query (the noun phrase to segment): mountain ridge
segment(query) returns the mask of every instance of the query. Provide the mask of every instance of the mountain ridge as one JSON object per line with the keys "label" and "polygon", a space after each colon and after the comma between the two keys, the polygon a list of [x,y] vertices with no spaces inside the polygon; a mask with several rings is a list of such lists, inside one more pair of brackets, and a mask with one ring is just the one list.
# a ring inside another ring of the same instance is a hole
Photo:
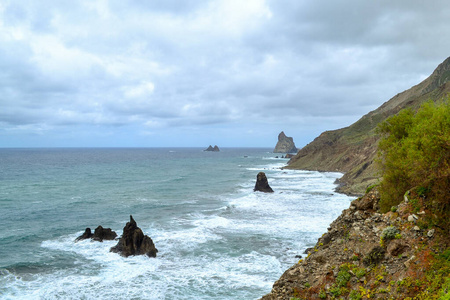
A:
{"label": "mountain ridge", "polygon": [[436,68],[430,76],[418,84],[396,95],[376,109],[366,114],[350,126],[335,130],[325,131],[310,143],[301,149],[288,163],[287,169],[295,169],[344,172],[344,176],[338,180],[339,186],[337,191],[353,195],[363,195],[367,187],[377,183],[379,179],[374,161],[377,155],[377,146],[379,138],[376,134],[376,129],[379,124],[402,109],[407,108],[417,109],[420,105],[428,100],[438,101],[450,94],[450,56]]}

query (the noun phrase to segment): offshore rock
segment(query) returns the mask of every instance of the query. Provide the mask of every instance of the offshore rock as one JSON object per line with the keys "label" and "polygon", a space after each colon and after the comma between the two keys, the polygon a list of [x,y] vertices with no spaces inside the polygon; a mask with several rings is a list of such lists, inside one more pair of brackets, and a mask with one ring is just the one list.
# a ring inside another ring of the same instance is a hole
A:
{"label": "offshore rock", "polygon": [[216,144],[213,148],[210,144],[209,147],[203,151],[206,151],[219,152],[220,150],[218,146]]}
{"label": "offshore rock", "polygon": [[149,236],[143,234],[142,230],[138,227],[135,221],[130,214],[130,221],[126,223],[125,227],[123,229],[123,233],[121,237],[118,242],[118,244],[110,249],[110,252],[118,253],[123,256],[126,257],[133,255],[146,255],[149,257],[156,257],[157,250],[152,240]]}
{"label": "offshore rock", "polygon": [[117,236],[116,232],[112,231],[111,228],[103,228],[100,224],[95,230],[93,235],[90,228],[86,228],[84,233],[80,236],[76,238],[75,242],[77,242],[81,240],[90,239],[101,242],[104,240],[114,240]]}
{"label": "offshore rock", "polygon": [[99,225],[95,230],[93,235],[92,238],[93,240],[102,242],[104,240],[113,240],[117,237],[117,233],[111,230],[111,228],[103,228],[103,227]]}
{"label": "offshore rock", "polygon": [[268,193],[272,193],[274,192],[270,186],[269,186],[267,178],[264,172],[259,172],[257,175],[257,180],[254,189],[254,191],[258,191]]}
{"label": "offshore rock", "polygon": [[297,153],[298,149],[296,148],[292,137],[287,137],[283,131],[278,135],[278,141],[275,148],[273,152],[276,153]]}
{"label": "offshore rock", "polygon": [[81,240],[87,239],[92,237],[93,235],[90,228],[86,228],[84,233],[80,236],[75,239],[75,242],[77,242]]}

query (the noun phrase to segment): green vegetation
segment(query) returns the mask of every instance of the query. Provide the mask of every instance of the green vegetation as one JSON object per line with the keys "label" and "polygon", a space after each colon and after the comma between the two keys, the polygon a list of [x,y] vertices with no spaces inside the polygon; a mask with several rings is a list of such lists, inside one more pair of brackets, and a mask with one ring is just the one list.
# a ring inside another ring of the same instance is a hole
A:
{"label": "green vegetation", "polygon": [[385,228],[384,228],[381,234],[380,241],[381,246],[383,246],[387,241],[398,238],[402,238],[401,237],[400,231],[395,227],[393,226],[389,226]]}
{"label": "green vegetation", "polygon": [[427,208],[433,203],[435,209],[442,212],[448,210],[450,201],[448,195],[450,188],[449,184],[450,170],[450,106],[449,99],[437,104],[430,101],[422,105],[416,113],[411,109],[404,109],[396,115],[391,117],[379,125],[378,132],[383,136],[379,143],[379,162],[382,168],[382,174],[383,178],[380,184],[380,207],[383,212],[389,211],[391,207],[400,203],[403,199],[405,192],[417,186],[417,195],[423,199],[429,197]]}

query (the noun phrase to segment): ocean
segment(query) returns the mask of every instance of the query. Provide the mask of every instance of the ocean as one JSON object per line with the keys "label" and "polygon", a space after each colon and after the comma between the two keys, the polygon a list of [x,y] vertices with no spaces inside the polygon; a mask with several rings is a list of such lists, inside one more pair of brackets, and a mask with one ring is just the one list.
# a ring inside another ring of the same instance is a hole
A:
{"label": "ocean", "polygon": [[[349,204],[353,198],[334,192],[336,179],[340,177],[341,173],[291,170],[281,170],[288,160],[271,153],[272,149],[248,148],[224,148],[219,152],[205,152],[200,148],[81,148],[53,149],[0,149],[0,299],[258,299],[270,291],[273,284],[285,270],[297,262],[305,249],[314,245],[330,224]],[[137,224],[153,241],[159,251],[157,257],[135,256],[125,258],[108,250],[118,241],[95,242],[88,240],[73,242],[88,226],[93,230],[99,225],[113,229],[119,236],[131,214]],[[252,192],[259,171],[265,172],[274,193]]]}

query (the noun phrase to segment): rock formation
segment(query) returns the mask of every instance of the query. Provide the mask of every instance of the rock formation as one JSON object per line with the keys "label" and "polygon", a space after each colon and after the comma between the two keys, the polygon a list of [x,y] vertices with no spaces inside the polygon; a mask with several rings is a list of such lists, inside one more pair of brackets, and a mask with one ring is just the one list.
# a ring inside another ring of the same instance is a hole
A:
{"label": "rock formation", "polygon": [[270,186],[269,186],[267,178],[264,172],[259,172],[257,175],[257,180],[254,189],[254,191],[258,191],[267,193],[271,193],[274,192]]}
{"label": "rock formation", "polygon": [[112,247],[109,251],[117,253],[125,257],[133,255],[146,255],[150,257],[156,257],[157,250],[152,240],[149,236],[143,234],[142,230],[138,227],[135,221],[130,214],[130,221],[126,223],[125,227],[123,229],[123,233],[118,242],[116,246]]}
{"label": "rock formation", "polygon": [[209,147],[203,151],[206,151],[219,152],[220,150],[218,146],[216,144],[213,148],[210,144]]}
{"label": "rock formation", "polygon": [[116,232],[112,231],[111,228],[103,228],[102,226],[98,226],[95,230],[93,235],[92,238],[93,240],[102,242],[104,240],[114,240],[117,236]]}
{"label": "rock formation", "polygon": [[296,148],[292,137],[287,137],[283,131],[278,135],[278,141],[275,148],[273,152],[276,153],[297,153],[298,149]]}
{"label": "rock formation", "polygon": [[86,228],[84,233],[80,236],[76,238],[75,242],[82,240],[91,238],[92,240],[101,242],[104,240],[114,240],[117,236],[117,234],[109,228],[103,228],[102,226],[98,226],[95,230],[93,235],[90,228]]}
{"label": "rock formation", "polygon": [[84,233],[80,236],[76,238],[75,242],[77,242],[81,240],[87,239],[92,237],[93,235],[90,228],[88,228],[90,227],[86,228]]}

